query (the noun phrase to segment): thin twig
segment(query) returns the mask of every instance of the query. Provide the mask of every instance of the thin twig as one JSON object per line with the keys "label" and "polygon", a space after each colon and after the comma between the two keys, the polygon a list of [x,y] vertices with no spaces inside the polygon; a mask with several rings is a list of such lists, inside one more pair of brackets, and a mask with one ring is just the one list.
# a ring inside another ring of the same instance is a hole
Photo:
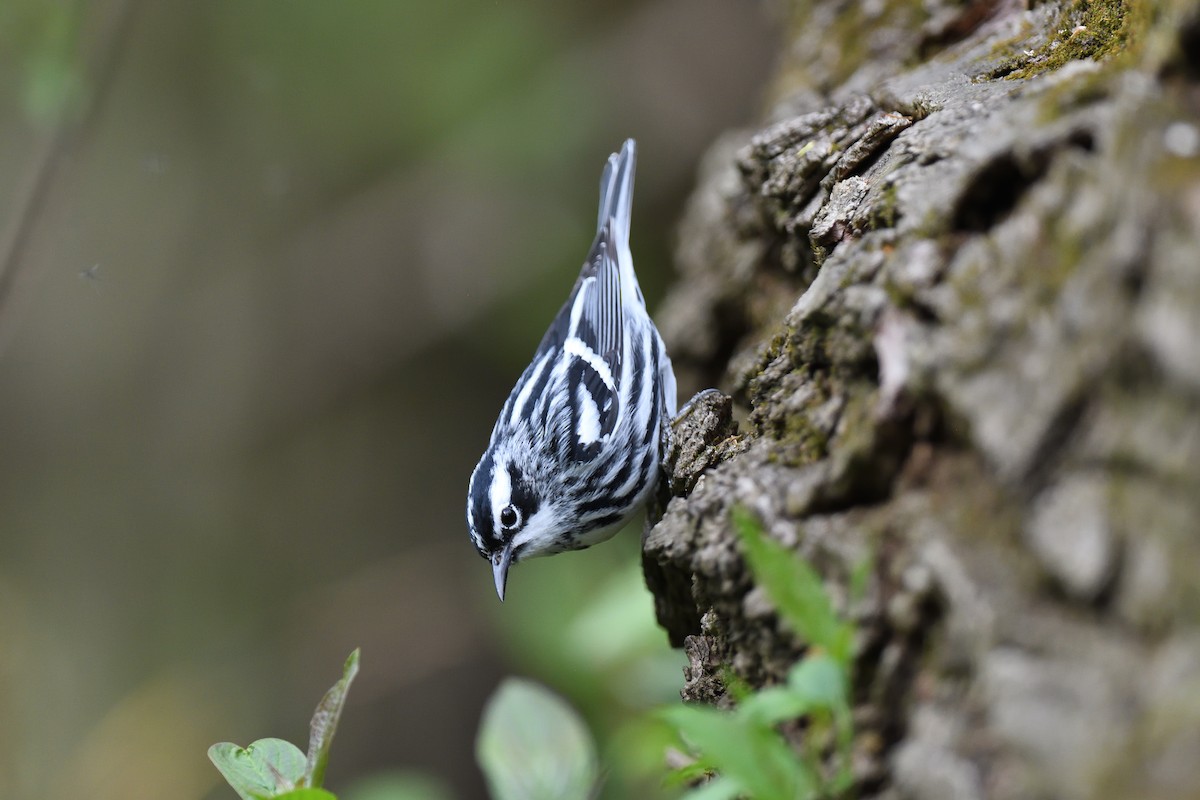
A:
{"label": "thin twig", "polygon": [[54,130],[41,139],[26,182],[17,196],[16,211],[0,240],[0,352],[12,329],[12,305],[34,233],[48,206],[65,158],[82,140],[109,97],[122,53],[129,38],[138,0],[117,0],[112,12],[104,16],[103,27],[94,39],[95,45],[83,60],[85,75],[92,77],[90,94],[82,111],[74,121],[61,121]]}

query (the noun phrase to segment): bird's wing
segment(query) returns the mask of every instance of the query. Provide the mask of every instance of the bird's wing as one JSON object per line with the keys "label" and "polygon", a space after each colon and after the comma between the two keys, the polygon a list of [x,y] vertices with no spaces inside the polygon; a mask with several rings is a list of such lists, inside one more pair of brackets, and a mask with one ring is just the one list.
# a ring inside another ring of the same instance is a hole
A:
{"label": "bird's wing", "polygon": [[[596,236],[571,294],[546,333],[529,367],[512,393],[500,418],[511,424],[530,419],[539,407],[544,418],[551,410],[550,398],[542,394],[564,392],[565,410],[569,417],[570,457],[578,462],[593,459],[616,426],[620,411],[620,389],[625,332],[627,292],[636,297],[638,292],[628,248],[629,228],[637,145],[629,139],[618,153],[609,156],[600,183],[600,206]],[[550,376],[565,374],[565,385]]]}
{"label": "bird's wing", "polygon": [[598,454],[602,443],[615,428],[620,408],[620,383],[625,319],[617,249],[611,235],[611,225],[607,225],[598,233],[582,272],[569,308],[569,315],[562,347],[567,367],[568,406],[571,415],[572,455],[573,460],[589,460]]}

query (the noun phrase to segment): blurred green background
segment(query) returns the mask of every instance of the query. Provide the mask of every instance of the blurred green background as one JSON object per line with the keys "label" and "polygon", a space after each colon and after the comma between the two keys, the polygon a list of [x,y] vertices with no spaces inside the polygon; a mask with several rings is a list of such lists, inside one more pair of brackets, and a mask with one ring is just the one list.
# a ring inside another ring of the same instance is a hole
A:
{"label": "blurred green background", "polygon": [[597,184],[604,158],[630,135],[641,145],[632,250],[652,305],[670,279],[671,235],[700,153],[719,131],[753,117],[775,45],[761,6],[725,0],[625,0],[616,3],[267,0],[184,2],[2,0],[0,29],[0,246],[7,247],[22,220],[28,235],[0,282],[0,798],[11,800],[233,798],[203,754],[211,742],[279,736],[304,745],[311,710],[355,645],[364,661],[335,745],[327,784],[343,791],[362,778],[401,768],[433,776],[460,799],[485,797],[472,752],[481,706],[503,674],[528,674],[560,692],[589,718],[612,770],[605,797],[654,797],[654,781],[632,788],[620,763],[622,726],[630,711],[677,697],[682,656],[668,649],[638,575],[636,530],[601,548],[517,566],[503,607],[464,530],[465,485],[504,397],[572,284],[593,232]]}

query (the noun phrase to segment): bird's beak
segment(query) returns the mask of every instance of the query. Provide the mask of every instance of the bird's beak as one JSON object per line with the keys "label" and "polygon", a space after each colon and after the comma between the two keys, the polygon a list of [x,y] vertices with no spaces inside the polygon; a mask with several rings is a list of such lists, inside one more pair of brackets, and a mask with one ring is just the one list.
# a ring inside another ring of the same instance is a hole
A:
{"label": "bird's beak", "polygon": [[496,590],[500,600],[504,601],[507,575],[512,559],[513,548],[510,542],[499,552],[492,556],[492,561]]}

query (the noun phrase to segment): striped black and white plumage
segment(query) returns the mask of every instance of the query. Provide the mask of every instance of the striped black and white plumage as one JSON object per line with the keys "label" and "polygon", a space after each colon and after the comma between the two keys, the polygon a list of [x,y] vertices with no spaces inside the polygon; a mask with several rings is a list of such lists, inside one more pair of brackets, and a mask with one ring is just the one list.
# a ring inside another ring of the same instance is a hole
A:
{"label": "striped black and white plumage", "polygon": [[641,507],[658,482],[662,433],[676,411],[676,387],[670,359],[645,307],[628,248],[636,155],[635,141],[627,139],[619,154],[610,155],[601,179],[597,235],[573,289],[500,412],[487,449],[471,476],[466,510],[471,537],[479,553],[492,562],[497,592],[503,600],[509,566],[523,560],[587,547],[610,537]]}

